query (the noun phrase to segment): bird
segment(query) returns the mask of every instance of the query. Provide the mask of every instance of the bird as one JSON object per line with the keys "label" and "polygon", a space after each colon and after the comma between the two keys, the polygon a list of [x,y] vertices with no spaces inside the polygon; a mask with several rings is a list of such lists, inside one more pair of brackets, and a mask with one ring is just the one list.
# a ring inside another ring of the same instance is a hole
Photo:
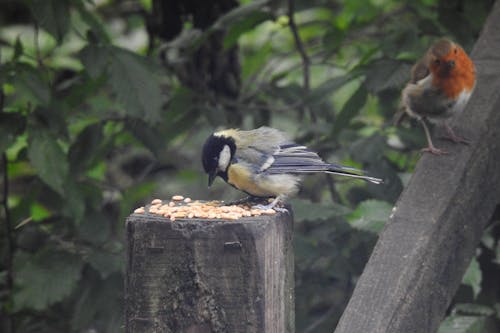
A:
{"label": "bird", "polygon": [[369,182],[377,184],[382,183],[382,179],[366,176],[362,170],[323,161],[317,153],[304,146],[291,141],[284,132],[274,128],[264,126],[253,130],[226,129],[212,133],[206,140],[202,149],[202,162],[204,170],[208,175],[209,188],[218,176],[237,189],[247,193],[252,197],[263,198],[275,198],[269,205],[256,205],[255,208],[266,209],[272,208],[281,209],[275,206],[298,192],[300,183],[304,174],[315,173],[326,173],[362,179]]}
{"label": "bird", "polygon": [[463,48],[456,43],[446,38],[441,38],[434,43],[425,54],[413,67],[411,71],[411,79],[402,91],[401,102],[404,113],[416,119],[422,124],[428,144],[422,151],[437,155],[447,154],[447,152],[434,146],[426,121],[436,124],[443,124],[447,132],[446,138],[456,143],[468,144],[468,140],[456,135],[452,127],[448,124],[448,120],[454,115],[463,111],[472,94],[476,84],[476,73],[474,64]]}

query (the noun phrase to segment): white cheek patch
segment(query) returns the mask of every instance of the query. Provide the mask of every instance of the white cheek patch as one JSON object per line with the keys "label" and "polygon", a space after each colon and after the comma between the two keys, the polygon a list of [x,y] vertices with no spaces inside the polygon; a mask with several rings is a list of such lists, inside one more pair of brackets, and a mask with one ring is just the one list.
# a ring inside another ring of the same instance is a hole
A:
{"label": "white cheek patch", "polygon": [[231,154],[230,147],[227,145],[225,145],[221,151],[219,155],[218,164],[218,169],[222,171],[226,171],[227,168],[231,159]]}

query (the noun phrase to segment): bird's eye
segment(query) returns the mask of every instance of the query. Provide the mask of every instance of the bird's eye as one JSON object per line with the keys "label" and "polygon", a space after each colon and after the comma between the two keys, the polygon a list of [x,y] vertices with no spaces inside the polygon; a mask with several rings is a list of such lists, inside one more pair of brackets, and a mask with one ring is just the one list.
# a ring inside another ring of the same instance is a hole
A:
{"label": "bird's eye", "polygon": [[435,59],[434,62],[435,65],[439,66],[441,62],[440,59]]}

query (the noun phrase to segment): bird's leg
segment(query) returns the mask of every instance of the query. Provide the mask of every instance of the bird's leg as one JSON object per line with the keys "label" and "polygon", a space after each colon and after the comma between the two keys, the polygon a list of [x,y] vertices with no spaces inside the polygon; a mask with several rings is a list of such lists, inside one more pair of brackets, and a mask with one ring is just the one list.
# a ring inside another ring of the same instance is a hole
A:
{"label": "bird's leg", "polygon": [[259,204],[259,205],[252,206],[253,209],[257,209],[264,210],[273,209],[278,212],[286,212],[287,210],[286,208],[276,207],[278,203],[283,202],[284,202],[285,198],[287,197],[283,195],[278,195],[273,201],[267,205],[263,205]]}
{"label": "bird's leg", "polygon": [[443,150],[439,149],[434,146],[432,141],[430,132],[428,127],[423,118],[419,119],[424,129],[424,130],[428,144],[428,147],[421,149],[422,152],[428,152],[435,155],[442,155],[447,154],[447,152]]}
{"label": "bird's leg", "polygon": [[461,143],[469,146],[470,142],[468,139],[456,135],[452,127],[446,122],[445,121],[444,126],[447,132],[447,135],[443,137],[455,143]]}

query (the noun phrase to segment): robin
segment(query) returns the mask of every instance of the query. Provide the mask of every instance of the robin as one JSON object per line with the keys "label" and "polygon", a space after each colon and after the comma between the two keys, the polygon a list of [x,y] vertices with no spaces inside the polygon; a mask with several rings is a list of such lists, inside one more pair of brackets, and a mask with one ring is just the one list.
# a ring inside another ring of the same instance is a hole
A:
{"label": "robin", "polygon": [[447,39],[441,39],[434,43],[422,58],[413,67],[411,73],[411,79],[402,92],[402,109],[410,116],[417,119],[423,125],[428,144],[422,151],[438,155],[446,154],[446,151],[436,148],[433,144],[426,121],[443,124],[447,132],[447,138],[456,143],[468,144],[467,140],[455,134],[447,122],[450,117],[464,109],[474,89],[476,81],[474,64],[461,46]]}

